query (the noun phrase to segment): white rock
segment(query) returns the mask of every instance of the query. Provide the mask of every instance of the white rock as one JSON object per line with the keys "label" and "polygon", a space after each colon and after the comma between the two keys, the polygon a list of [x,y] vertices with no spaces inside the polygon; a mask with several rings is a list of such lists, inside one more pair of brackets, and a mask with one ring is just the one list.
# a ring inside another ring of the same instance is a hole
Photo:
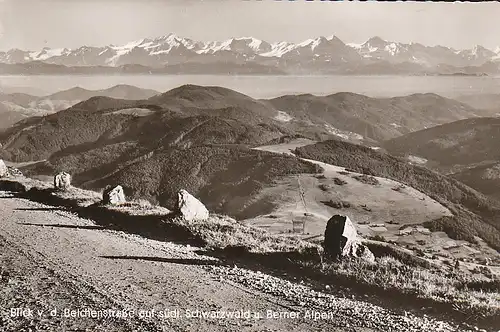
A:
{"label": "white rock", "polygon": [[10,176],[24,176],[22,172],[18,169],[17,168],[8,166],[7,169],[8,167],[8,172]]}
{"label": "white rock", "polygon": [[71,176],[69,173],[65,172],[60,172],[54,176],[54,188],[60,190],[66,190],[70,188],[71,186]]}
{"label": "white rock", "polygon": [[410,235],[413,231],[413,229],[411,228],[405,228],[400,230],[399,231],[399,235],[403,236],[408,235]]}
{"label": "white rock", "polygon": [[0,159],[0,178],[3,177],[5,177],[9,175],[8,169],[7,167],[2,159]]}
{"label": "white rock", "polygon": [[204,220],[209,218],[209,212],[205,206],[197,199],[185,190],[183,189],[179,191],[178,196],[177,205],[175,211],[183,216],[184,219],[189,221],[194,220]]}
{"label": "white rock", "polygon": [[120,185],[119,185],[115,187],[110,187],[104,190],[103,195],[103,203],[105,204],[118,205],[126,202],[126,198],[123,189],[124,188]]}

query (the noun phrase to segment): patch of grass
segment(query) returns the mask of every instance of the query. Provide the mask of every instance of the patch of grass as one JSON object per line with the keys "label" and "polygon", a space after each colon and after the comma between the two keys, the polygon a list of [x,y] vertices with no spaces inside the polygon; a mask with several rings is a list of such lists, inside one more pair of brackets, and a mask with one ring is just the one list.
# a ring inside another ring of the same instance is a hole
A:
{"label": "patch of grass", "polygon": [[375,235],[370,237],[370,240],[382,242],[386,242],[386,241],[385,237],[382,236],[378,234]]}
{"label": "patch of grass", "polygon": [[[500,313],[500,299],[497,281],[489,281],[476,283],[463,274],[451,273],[445,273],[441,270],[408,265],[391,256],[377,257],[375,264],[370,264],[364,261],[354,260],[323,264],[323,272],[329,275],[349,278],[359,283],[406,294],[412,294],[423,299],[429,299],[439,303],[448,304],[470,316],[487,317],[494,317]],[[476,287],[477,291],[468,287]]]}
{"label": "patch of grass", "polygon": [[363,183],[371,185],[377,185],[381,183],[375,177],[366,175],[367,174],[362,174],[364,175],[357,175],[353,176],[353,178]]}
{"label": "patch of grass", "polygon": [[329,206],[338,209],[346,208],[350,208],[352,204],[346,201],[334,201],[330,199],[331,200],[325,201],[320,201],[327,206]]}
{"label": "patch of grass", "polygon": [[192,232],[194,236],[198,237],[204,241],[208,249],[223,249],[227,247],[233,247],[242,246],[248,248],[249,251],[256,253],[285,252],[301,252],[309,248],[315,247],[321,250],[318,246],[300,239],[300,237],[292,235],[287,236],[272,234],[260,228],[248,226],[242,224],[229,217],[220,215],[211,215],[211,217],[205,221],[194,221],[188,222],[181,218],[177,218],[167,221],[177,223],[186,227]]}
{"label": "patch of grass", "polygon": [[431,264],[424,259],[419,258],[412,254],[410,251],[401,249],[393,245],[387,243],[371,242],[366,241],[366,245],[372,252],[376,257],[391,257],[401,262],[406,265],[411,267],[415,267],[430,268]]}

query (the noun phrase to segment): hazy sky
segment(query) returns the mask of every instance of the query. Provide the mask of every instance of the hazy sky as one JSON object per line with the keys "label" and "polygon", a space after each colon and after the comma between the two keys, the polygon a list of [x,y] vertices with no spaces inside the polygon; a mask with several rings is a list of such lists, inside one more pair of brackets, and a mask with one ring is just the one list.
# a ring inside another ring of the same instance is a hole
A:
{"label": "hazy sky", "polygon": [[108,0],[0,0],[0,50],[15,48],[38,50],[45,46],[75,48],[83,45],[100,46],[111,44],[123,44],[129,41],[149,37],[156,37],[173,32],[180,36],[201,40],[223,40],[231,37],[252,36],[272,42],[284,40],[296,42],[322,35],[328,36],[334,34],[345,42],[362,42],[371,37],[377,35],[387,40],[407,42],[419,42],[429,46],[438,44],[459,48],[470,48],[477,43],[494,50],[500,43],[500,3],[433,3],[327,2],[298,0],[294,1],[252,0]]}

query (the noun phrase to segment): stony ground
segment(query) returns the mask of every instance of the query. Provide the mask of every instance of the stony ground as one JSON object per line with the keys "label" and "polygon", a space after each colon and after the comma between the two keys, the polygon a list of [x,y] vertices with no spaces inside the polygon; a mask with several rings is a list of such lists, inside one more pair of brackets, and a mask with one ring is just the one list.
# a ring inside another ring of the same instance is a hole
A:
{"label": "stony ground", "polygon": [[368,303],[342,298],[311,290],[307,287],[261,273],[233,266],[226,266],[213,258],[197,254],[198,248],[151,240],[132,235],[100,228],[93,223],[56,208],[13,197],[8,193],[0,193],[0,331],[359,331],[460,331],[457,327],[425,317],[417,317],[411,314],[398,314]]}

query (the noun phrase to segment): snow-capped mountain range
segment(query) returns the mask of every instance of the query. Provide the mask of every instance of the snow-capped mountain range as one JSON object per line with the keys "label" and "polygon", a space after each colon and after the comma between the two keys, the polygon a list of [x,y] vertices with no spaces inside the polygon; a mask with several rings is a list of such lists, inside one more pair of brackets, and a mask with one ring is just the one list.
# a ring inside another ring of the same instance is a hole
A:
{"label": "snow-capped mountain range", "polygon": [[374,37],[362,44],[347,44],[357,50],[359,54],[365,58],[383,60],[400,63],[405,62],[411,62],[431,66],[443,64],[458,66],[477,65],[481,65],[498,57],[500,53],[500,47],[497,48],[495,52],[478,45],[468,50],[457,50],[439,45],[431,47],[416,43],[408,43],[410,44],[386,41],[378,37]]}
{"label": "snow-capped mountain range", "polygon": [[383,62],[390,64],[416,64],[426,69],[441,65],[460,67],[484,65],[489,62],[500,63],[500,46],[494,52],[478,45],[469,50],[457,50],[442,46],[427,46],[417,43],[404,43],[387,41],[375,36],[361,44],[346,44],[335,36],[314,38],[300,43],[281,42],[271,43],[251,37],[234,38],[223,41],[202,42],[169,34],[168,35],[152,39],[142,39],[119,46],[112,45],[100,47],[85,46],[75,49],[55,49],[45,48],[39,51],[27,51],[15,49],[0,53],[0,63],[13,64],[41,61],[50,64],[70,66],[119,66],[133,64],[159,68],[168,65],[176,65],[188,63],[216,63],[230,62],[242,64],[252,62],[267,66],[281,67],[290,66],[298,68],[304,66],[312,68],[323,65],[334,66],[356,66]]}

